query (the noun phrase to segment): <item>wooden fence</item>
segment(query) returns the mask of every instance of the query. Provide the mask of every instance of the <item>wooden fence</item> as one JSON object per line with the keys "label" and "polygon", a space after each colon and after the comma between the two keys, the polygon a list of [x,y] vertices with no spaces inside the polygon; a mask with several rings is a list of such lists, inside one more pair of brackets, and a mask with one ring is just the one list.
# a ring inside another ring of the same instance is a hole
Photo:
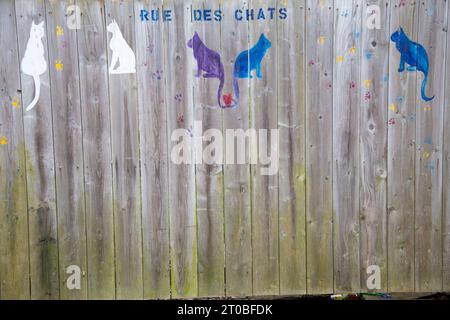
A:
{"label": "wooden fence", "polygon": [[[380,292],[424,292],[450,290],[450,126],[450,35],[448,31],[450,6],[446,0],[224,0],[133,0],[0,0],[0,298],[5,299],[128,299],[211,296],[290,295],[367,291],[368,266],[379,265],[381,278]],[[195,121],[202,121],[203,129],[279,129],[279,169],[277,175],[259,175],[260,164],[177,165],[171,159],[171,133],[178,128],[192,129]],[[193,50],[186,45],[196,32],[208,47],[220,53],[226,75],[225,92],[233,92],[232,80],[236,55],[254,45],[263,33],[272,44],[262,62],[262,78],[240,78],[240,105],[235,108],[217,108],[217,79],[197,78]],[[401,56],[390,36],[401,26],[406,34],[425,48],[429,57],[428,94],[436,98],[425,102],[420,95],[423,73],[415,71],[398,72]],[[41,77],[40,98],[34,110],[25,111],[35,94],[33,78],[20,70],[33,22],[45,21],[44,54],[49,67]],[[136,56],[136,74],[109,74],[111,34],[106,28],[114,19]],[[68,286],[70,266],[77,266],[82,270],[79,289]],[[80,29],[70,27],[76,13],[66,11],[71,4],[81,8]],[[379,5],[380,28],[368,28],[366,21],[378,12],[369,5]],[[152,21],[152,10],[159,10],[158,21]],[[149,12],[148,22],[142,12]]]}

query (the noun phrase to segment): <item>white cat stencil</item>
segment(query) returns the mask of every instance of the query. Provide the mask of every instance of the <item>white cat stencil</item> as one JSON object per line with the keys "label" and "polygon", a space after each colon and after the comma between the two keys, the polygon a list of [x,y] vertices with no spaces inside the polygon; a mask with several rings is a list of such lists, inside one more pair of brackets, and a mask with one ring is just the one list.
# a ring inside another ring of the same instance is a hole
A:
{"label": "white cat stencil", "polygon": [[24,74],[28,75],[33,77],[35,85],[35,97],[25,110],[28,111],[34,108],[37,103],[39,99],[40,93],[40,76],[46,72],[47,68],[47,63],[45,59],[44,53],[44,49],[43,45],[42,40],[45,34],[44,29],[44,21],[36,25],[33,20],[31,27],[30,35],[24,56],[21,62],[21,69]]}
{"label": "white cat stencil", "polygon": [[[110,74],[119,74],[136,73],[136,60],[135,55],[132,49],[128,44],[124,38],[117,23],[113,20],[107,27],[107,30],[112,33],[112,37],[110,41],[110,48],[112,51],[112,57],[110,66],[109,71]],[[119,65],[115,70],[115,66],[119,61]]]}

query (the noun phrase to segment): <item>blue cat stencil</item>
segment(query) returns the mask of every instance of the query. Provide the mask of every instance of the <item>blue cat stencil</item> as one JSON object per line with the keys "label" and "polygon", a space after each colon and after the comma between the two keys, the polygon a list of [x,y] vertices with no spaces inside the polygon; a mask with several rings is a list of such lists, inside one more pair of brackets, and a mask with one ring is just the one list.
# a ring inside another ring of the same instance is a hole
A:
{"label": "blue cat stencil", "polygon": [[409,66],[407,68],[408,71],[421,71],[424,75],[424,79],[422,83],[421,90],[421,96],[424,101],[430,101],[434,99],[434,96],[430,98],[425,95],[426,87],[428,79],[429,61],[427,53],[424,47],[417,43],[410,40],[407,36],[401,26],[398,30],[391,35],[391,40],[396,43],[396,49],[400,52],[401,56],[400,60],[400,64],[398,72],[402,72],[405,70],[405,66],[406,62]]}
{"label": "blue cat stencil", "polygon": [[267,51],[271,47],[271,43],[263,33],[261,35],[257,43],[249,50],[244,51],[240,53],[236,59],[234,69],[234,78],[233,83],[234,91],[236,98],[236,105],[240,104],[239,103],[239,99],[240,95],[238,82],[238,78],[245,78],[250,79],[254,77],[251,74],[254,69],[256,71],[256,75],[259,79],[262,78],[261,65],[263,59]]}

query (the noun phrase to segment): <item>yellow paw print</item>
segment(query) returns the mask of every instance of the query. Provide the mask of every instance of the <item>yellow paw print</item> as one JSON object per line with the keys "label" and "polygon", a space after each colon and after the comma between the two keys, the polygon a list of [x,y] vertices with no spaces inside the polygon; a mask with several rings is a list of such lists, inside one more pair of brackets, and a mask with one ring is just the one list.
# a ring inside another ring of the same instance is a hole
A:
{"label": "yellow paw print", "polygon": [[55,66],[56,70],[60,71],[63,70],[63,62],[62,64],[61,60],[56,60],[55,62]]}
{"label": "yellow paw print", "polygon": [[8,143],[8,139],[4,136],[0,136],[0,145],[7,145]]}
{"label": "yellow paw print", "polygon": [[372,81],[368,79],[366,80],[365,81],[364,79],[363,84],[366,89],[369,89],[371,87],[372,83]]}
{"label": "yellow paw print", "polygon": [[323,45],[325,43],[326,37],[324,36],[319,36],[318,41],[319,44]]}
{"label": "yellow paw print", "polygon": [[394,112],[397,112],[397,106],[394,104],[390,104],[389,109]]}
{"label": "yellow paw print", "polygon": [[354,46],[349,49],[349,53],[353,55],[356,54],[356,47]]}
{"label": "yellow paw print", "polygon": [[14,98],[13,99],[11,103],[14,108],[20,108],[20,102],[18,98],[16,97]]}
{"label": "yellow paw print", "polygon": [[59,36],[63,36],[64,34],[64,30],[61,26],[57,25],[59,26],[56,26],[56,34],[59,38]]}
{"label": "yellow paw print", "polygon": [[424,109],[424,111],[431,111],[432,109],[432,107],[430,106],[425,106]]}
{"label": "yellow paw print", "polygon": [[344,61],[344,57],[341,55],[340,55],[336,57],[336,63],[342,63]]}

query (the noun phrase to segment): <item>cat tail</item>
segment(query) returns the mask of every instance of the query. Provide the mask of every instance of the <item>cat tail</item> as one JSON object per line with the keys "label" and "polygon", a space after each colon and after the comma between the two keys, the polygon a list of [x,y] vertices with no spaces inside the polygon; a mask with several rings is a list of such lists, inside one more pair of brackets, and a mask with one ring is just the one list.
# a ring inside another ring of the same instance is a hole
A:
{"label": "cat tail", "polygon": [[235,106],[236,108],[239,104],[240,100],[240,93],[238,79],[237,75],[234,75],[233,80],[233,86],[234,94],[236,98],[235,102]]}
{"label": "cat tail", "polygon": [[33,77],[35,85],[35,96],[33,100],[28,106],[25,111],[29,111],[33,109],[37,103],[39,99],[40,95],[40,76],[38,75],[34,75]]}
{"label": "cat tail", "polygon": [[426,87],[428,79],[428,73],[424,73],[424,79],[422,83],[421,90],[421,95],[423,100],[425,101],[429,101],[433,100],[435,96],[431,97],[432,98],[427,97],[425,91],[426,91]]}
{"label": "cat tail", "polygon": [[221,102],[222,95],[224,86],[225,80],[223,72],[222,71],[220,78],[220,83],[217,96],[218,104],[220,108],[226,108],[226,106],[223,106]]}

